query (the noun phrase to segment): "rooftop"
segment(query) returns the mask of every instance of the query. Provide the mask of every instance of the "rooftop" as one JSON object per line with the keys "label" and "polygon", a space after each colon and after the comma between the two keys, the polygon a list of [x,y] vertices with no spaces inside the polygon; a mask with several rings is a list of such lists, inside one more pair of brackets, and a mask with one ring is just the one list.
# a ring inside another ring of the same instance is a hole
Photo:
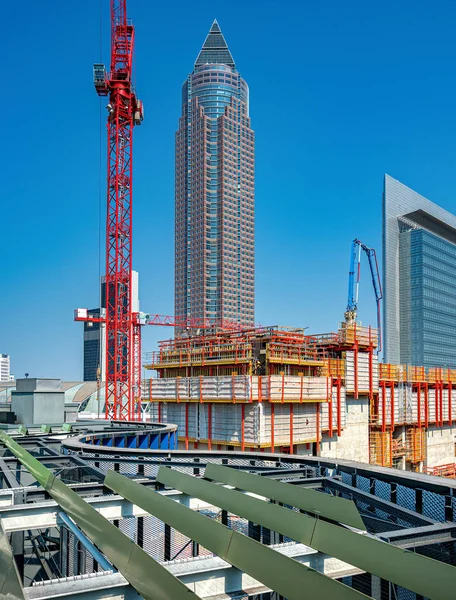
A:
{"label": "rooftop", "polygon": [[195,62],[195,69],[200,66],[207,64],[223,64],[235,68],[234,60],[219,26],[215,19]]}
{"label": "rooftop", "polygon": [[[59,427],[45,434],[38,428],[19,435],[0,433],[0,470],[3,489],[0,493],[0,534],[3,554],[11,568],[0,570],[0,589],[13,591],[18,598],[71,598],[132,597],[135,588],[144,598],[151,598],[151,590],[161,590],[162,598],[188,598],[189,587],[195,598],[222,599],[258,596],[273,591],[290,599],[301,598],[304,586],[310,598],[363,598],[373,596],[375,587],[382,579],[400,595],[400,591],[443,600],[454,583],[453,549],[456,526],[456,482],[348,461],[262,453],[181,451],[172,449],[173,425],[98,422],[75,424],[70,434]],[[162,450],[150,448],[159,435]]]}

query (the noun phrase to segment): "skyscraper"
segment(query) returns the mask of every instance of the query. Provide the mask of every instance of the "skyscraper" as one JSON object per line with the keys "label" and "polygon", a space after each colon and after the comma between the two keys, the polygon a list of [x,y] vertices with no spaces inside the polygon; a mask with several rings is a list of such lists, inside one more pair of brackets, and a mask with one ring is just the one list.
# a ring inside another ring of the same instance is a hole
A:
{"label": "skyscraper", "polygon": [[182,114],[176,135],[175,186],[175,314],[180,317],[202,319],[218,324],[225,321],[254,325],[254,133],[250,126],[248,86],[238,72],[218,23],[214,21],[191,72],[182,87]]}
{"label": "skyscraper", "polygon": [[14,376],[10,374],[10,355],[2,353],[4,354],[0,354],[0,382],[6,382],[14,380]]}
{"label": "skyscraper", "polygon": [[[97,381],[97,370],[100,369],[99,375],[101,380],[105,381],[106,361],[106,329],[104,323],[90,322],[84,322],[83,337],[83,381]],[[106,291],[105,276],[101,276],[100,291],[101,308],[89,309],[88,314],[95,318],[106,317]],[[139,275],[137,271],[132,271],[132,287],[131,291],[132,303],[132,312],[139,312]]]}
{"label": "skyscraper", "polygon": [[383,198],[383,252],[385,360],[389,362],[429,367],[441,367],[456,368],[456,217],[386,174]]}

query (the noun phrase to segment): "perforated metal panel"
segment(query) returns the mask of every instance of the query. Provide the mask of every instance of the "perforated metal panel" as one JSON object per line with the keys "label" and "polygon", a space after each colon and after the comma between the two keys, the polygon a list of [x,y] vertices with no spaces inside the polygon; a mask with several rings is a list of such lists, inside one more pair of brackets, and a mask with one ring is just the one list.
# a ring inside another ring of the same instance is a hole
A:
{"label": "perforated metal panel", "polygon": [[397,504],[406,508],[410,510],[415,510],[416,504],[416,497],[415,490],[404,486],[398,485],[397,488]]}
{"label": "perforated metal panel", "polygon": [[445,500],[444,496],[431,492],[427,491],[423,491],[423,514],[429,517],[438,521],[445,522]]}

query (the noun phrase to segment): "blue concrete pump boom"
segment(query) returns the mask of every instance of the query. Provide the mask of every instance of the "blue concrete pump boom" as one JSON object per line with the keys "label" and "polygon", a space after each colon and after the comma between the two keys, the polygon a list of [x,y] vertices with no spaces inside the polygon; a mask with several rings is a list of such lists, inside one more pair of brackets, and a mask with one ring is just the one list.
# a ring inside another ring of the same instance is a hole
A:
{"label": "blue concrete pump boom", "polygon": [[352,241],[351,249],[347,308],[345,312],[345,323],[356,323],[358,304],[360,275],[361,255],[362,250],[366,253],[369,263],[372,281],[377,304],[378,351],[380,353],[382,344],[380,302],[383,296],[377,258],[375,249],[368,247],[359,240],[357,239]]}

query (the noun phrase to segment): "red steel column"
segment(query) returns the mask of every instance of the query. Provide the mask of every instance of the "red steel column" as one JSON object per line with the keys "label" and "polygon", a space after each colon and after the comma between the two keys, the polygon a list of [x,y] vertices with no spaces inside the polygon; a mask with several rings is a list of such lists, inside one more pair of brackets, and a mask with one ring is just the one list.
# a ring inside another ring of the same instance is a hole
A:
{"label": "red steel column", "polygon": [[421,427],[421,384],[419,381],[417,384],[417,405],[418,417],[417,419],[418,427]]}
{"label": "red steel column", "polygon": [[439,381],[439,387],[440,393],[439,391],[440,407],[440,426],[442,426],[442,428],[444,424],[444,420],[443,401],[443,381]]}
{"label": "red steel column", "polygon": [[274,428],[275,430],[275,414],[274,416],[275,407],[274,403],[270,403],[271,411],[271,452],[274,453],[275,441]]}
{"label": "red steel column", "polygon": [[293,430],[293,405],[290,401],[289,405],[290,419],[290,453],[293,454],[293,441],[294,437]]}
{"label": "red steel column", "polygon": [[241,405],[241,450],[244,451],[245,449],[245,405],[243,402]]}
{"label": "red steel column", "polygon": [[[328,383],[328,377],[327,379],[327,400],[329,404],[328,405],[328,421],[329,437],[332,438],[333,434],[333,421],[332,400],[332,381],[330,378]],[[328,392],[328,385],[329,387],[329,395]]]}
{"label": "red steel column", "polygon": [[337,379],[336,385],[337,393],[337,434],[340,438],[341,434],[341,380]]}
{"label": "red steel column", "polygon": [[425,401],[425,427],[428,428],[429,424],[429,407],[428,388],[428,384],[426,381],[424,385]]}
{"label": "red steel column", "polygon": [[448,424],[452,425],[452,383],[449,378],[448,385]]}
{"label": "red steel column", "polygon": [[186,402],[185,407],[185,449],[188,450],[189,444],[189,406],[188,402]]}
{"label": "red steel column", "polygon": [[358,354],[359,352],[358,347],[357,330],[356,323],[354,323],[354,338],[355,336],[354,345],[354,398],[358,400]]}
{"label": "red steel column", "polygon": [[395,425],[395,405],[394,407],[395,395],[394,390],[395,390],[394,386],[394,382],[391,382],[391,430],[394,431]]}
{"label": "red steel column", "polygon": [[[212,404],[210,401],[207,405],[208,409],[208,450],[212,450]],[[244,408],[244,405],[241,406]]]}
{"label": "red steel column", "polygon": [[440,395],[440,382],[436,382],[435,384],[436,396],[436,425],[440,427],[441,421],[441,416]]}
{"label": "red steel column", "polygon": [[371,326],[369,326],[369,399],[373,401],[373,352],[372,339]]}

